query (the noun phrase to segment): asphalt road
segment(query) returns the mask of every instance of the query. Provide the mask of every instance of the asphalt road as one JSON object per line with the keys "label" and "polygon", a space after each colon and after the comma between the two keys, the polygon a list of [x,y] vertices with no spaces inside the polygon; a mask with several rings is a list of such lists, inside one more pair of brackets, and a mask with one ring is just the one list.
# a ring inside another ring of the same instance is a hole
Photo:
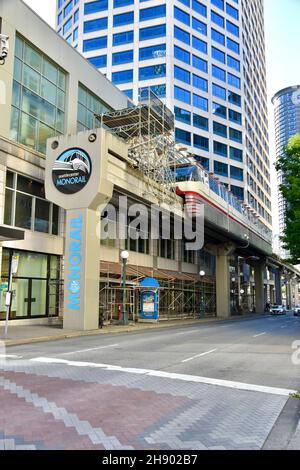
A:
{"label": "asphalt road", "polygon": [[[54,415],[50,426],[57,426],[57,420],[66,424],[70,421],[67,396],[73,387],[81,389],[85,382],[85,394],[80,396],[73,392],[76,420],[83,412],[84,423],[92,423],[93,415],[88,419],[92,407],[87,396],[93,390],[91,401],[95,394],[94,384],[102,388],[97,391],[101,403],[95,407],[99,412],[97,424],[101,423],[101,433],[108,428],[115,438],[99,437],[98,427],[86,432],[90,442],[100,448],[145,448],[153,446],[165,449],[181,448],[230,449],[287,448],[292,441],[293,448],[300,449],[300,441],[293,439],[294,434],[300,437],[299,421],[300,400],[288,398],[291,391],[300,391],[300,364],[291,358],[300,359],[300,354],[295,355],[294,342],[299,340],[298,349],[300,349],[300,319],[289,314],[281,317],[268,316],[198,325],[87,337],[8,348],[0,366],[0,402],[1,407],[1,387],[20,400],[25,400],[35,408]],[[21,441],[38,448],[89,448],[88,444],[65,437],[59,442],[49,442],[47,438],[30,442],[24,433]],[[119,393],[124,407],[115,411],[118,415],[114,417],[99,409],[103,405],[110,406],[111,398],[115,393]],[[11,445],[17,445],[19,435],[14,427],[2,431]],[[60,404],[67,417],[51,410],[52,403]],[[137,414],[137,408],[151,392],[153,397]],[[82,435],[81,420],[73,426],[78,435]],[[134,439],[128,439],[128,429],[131,425]],[[162,393],[166,394],[165,401],[155,401]],[[93,441],[94,429],[100,440]],[[154,418],[160,409],[163,417]],[[51,398],[50,405],[40,404]],[[177,404],[184,396],[185,404]],[[0,417],[0,449],[1,445],[1,421]],[[124,430],[122,435],[122,419],[124,419]],[[174,407],[173,411],[167,410],[168,406]],[[112,387],[109,394],[106,387]],[[23,388],[19,393],[18,384]],[[34,420],[33,429],[38,424]],[[42,384],[37,383],[43,377]]]}

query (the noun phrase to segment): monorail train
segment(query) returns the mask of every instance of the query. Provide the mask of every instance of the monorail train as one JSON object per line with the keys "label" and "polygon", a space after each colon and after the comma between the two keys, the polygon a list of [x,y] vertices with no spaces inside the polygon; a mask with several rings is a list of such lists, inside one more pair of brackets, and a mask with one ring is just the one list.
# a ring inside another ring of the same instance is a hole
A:
{"label": "monorail train", "polygon": [[243,226],[247,229],[255,232],[265,239],[270,240],[271,232],[260,222],[252,209],[240,200],[215,178],[198,165],[196,164],[182,167],[176,168],[175,172],[176,176],[176,185],[177,193],[184,196],[188,211],[193,215],[200,213],[199,208],[205,203],[213,207]]}

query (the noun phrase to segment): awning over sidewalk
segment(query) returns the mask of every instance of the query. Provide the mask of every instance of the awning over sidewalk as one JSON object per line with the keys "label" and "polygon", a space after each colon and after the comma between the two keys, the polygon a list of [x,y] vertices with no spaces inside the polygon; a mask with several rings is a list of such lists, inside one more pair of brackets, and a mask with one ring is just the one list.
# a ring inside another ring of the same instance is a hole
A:
{"label": "awning over sidewalk", "polygon": [[8,241],[23,240],[24,240],[25,236],[25,232],[22,230],[12,228],[0,225],[0,242]]}

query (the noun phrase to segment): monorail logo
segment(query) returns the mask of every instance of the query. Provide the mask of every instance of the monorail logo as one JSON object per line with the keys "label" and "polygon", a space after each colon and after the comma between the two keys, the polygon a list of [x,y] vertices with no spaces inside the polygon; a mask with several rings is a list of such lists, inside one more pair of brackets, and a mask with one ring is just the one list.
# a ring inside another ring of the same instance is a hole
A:
{"label": "monorail logo", "polygon": [[88,154],[84,150],[77,148],[72,148],[63,152],[56,160],[53,167],[52,174],[53,182],[57,190],[65,194],[73,194],[78,192],[84,188],[90,179],[92,168],[91,160]]}

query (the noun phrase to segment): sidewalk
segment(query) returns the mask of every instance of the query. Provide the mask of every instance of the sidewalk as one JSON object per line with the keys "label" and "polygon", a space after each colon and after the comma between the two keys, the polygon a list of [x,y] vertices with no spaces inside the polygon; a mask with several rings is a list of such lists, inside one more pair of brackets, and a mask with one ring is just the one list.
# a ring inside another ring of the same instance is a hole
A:
{"label": "sidewalk", "polygon": [[190,319],[162,320],[158,323],[131,323],[125,326],[119,325],[105,325],[103,329],[88,331],[65,330],[59,325],[39,325],[17,326],[9,326],[8,333],[8,338],[4,340],[4,325],[0,327],[0,341],[4,343],[6,347],[20,345],[49,341],[53,341],[86,336],[93,336],[97,335],[135,332],[149,329],[168,328],[183,326],[212,323],[212,322],[231,321],[246,319],[261,316],[257,314],[235,317],[231,317],[227,319],[221,318]]}

